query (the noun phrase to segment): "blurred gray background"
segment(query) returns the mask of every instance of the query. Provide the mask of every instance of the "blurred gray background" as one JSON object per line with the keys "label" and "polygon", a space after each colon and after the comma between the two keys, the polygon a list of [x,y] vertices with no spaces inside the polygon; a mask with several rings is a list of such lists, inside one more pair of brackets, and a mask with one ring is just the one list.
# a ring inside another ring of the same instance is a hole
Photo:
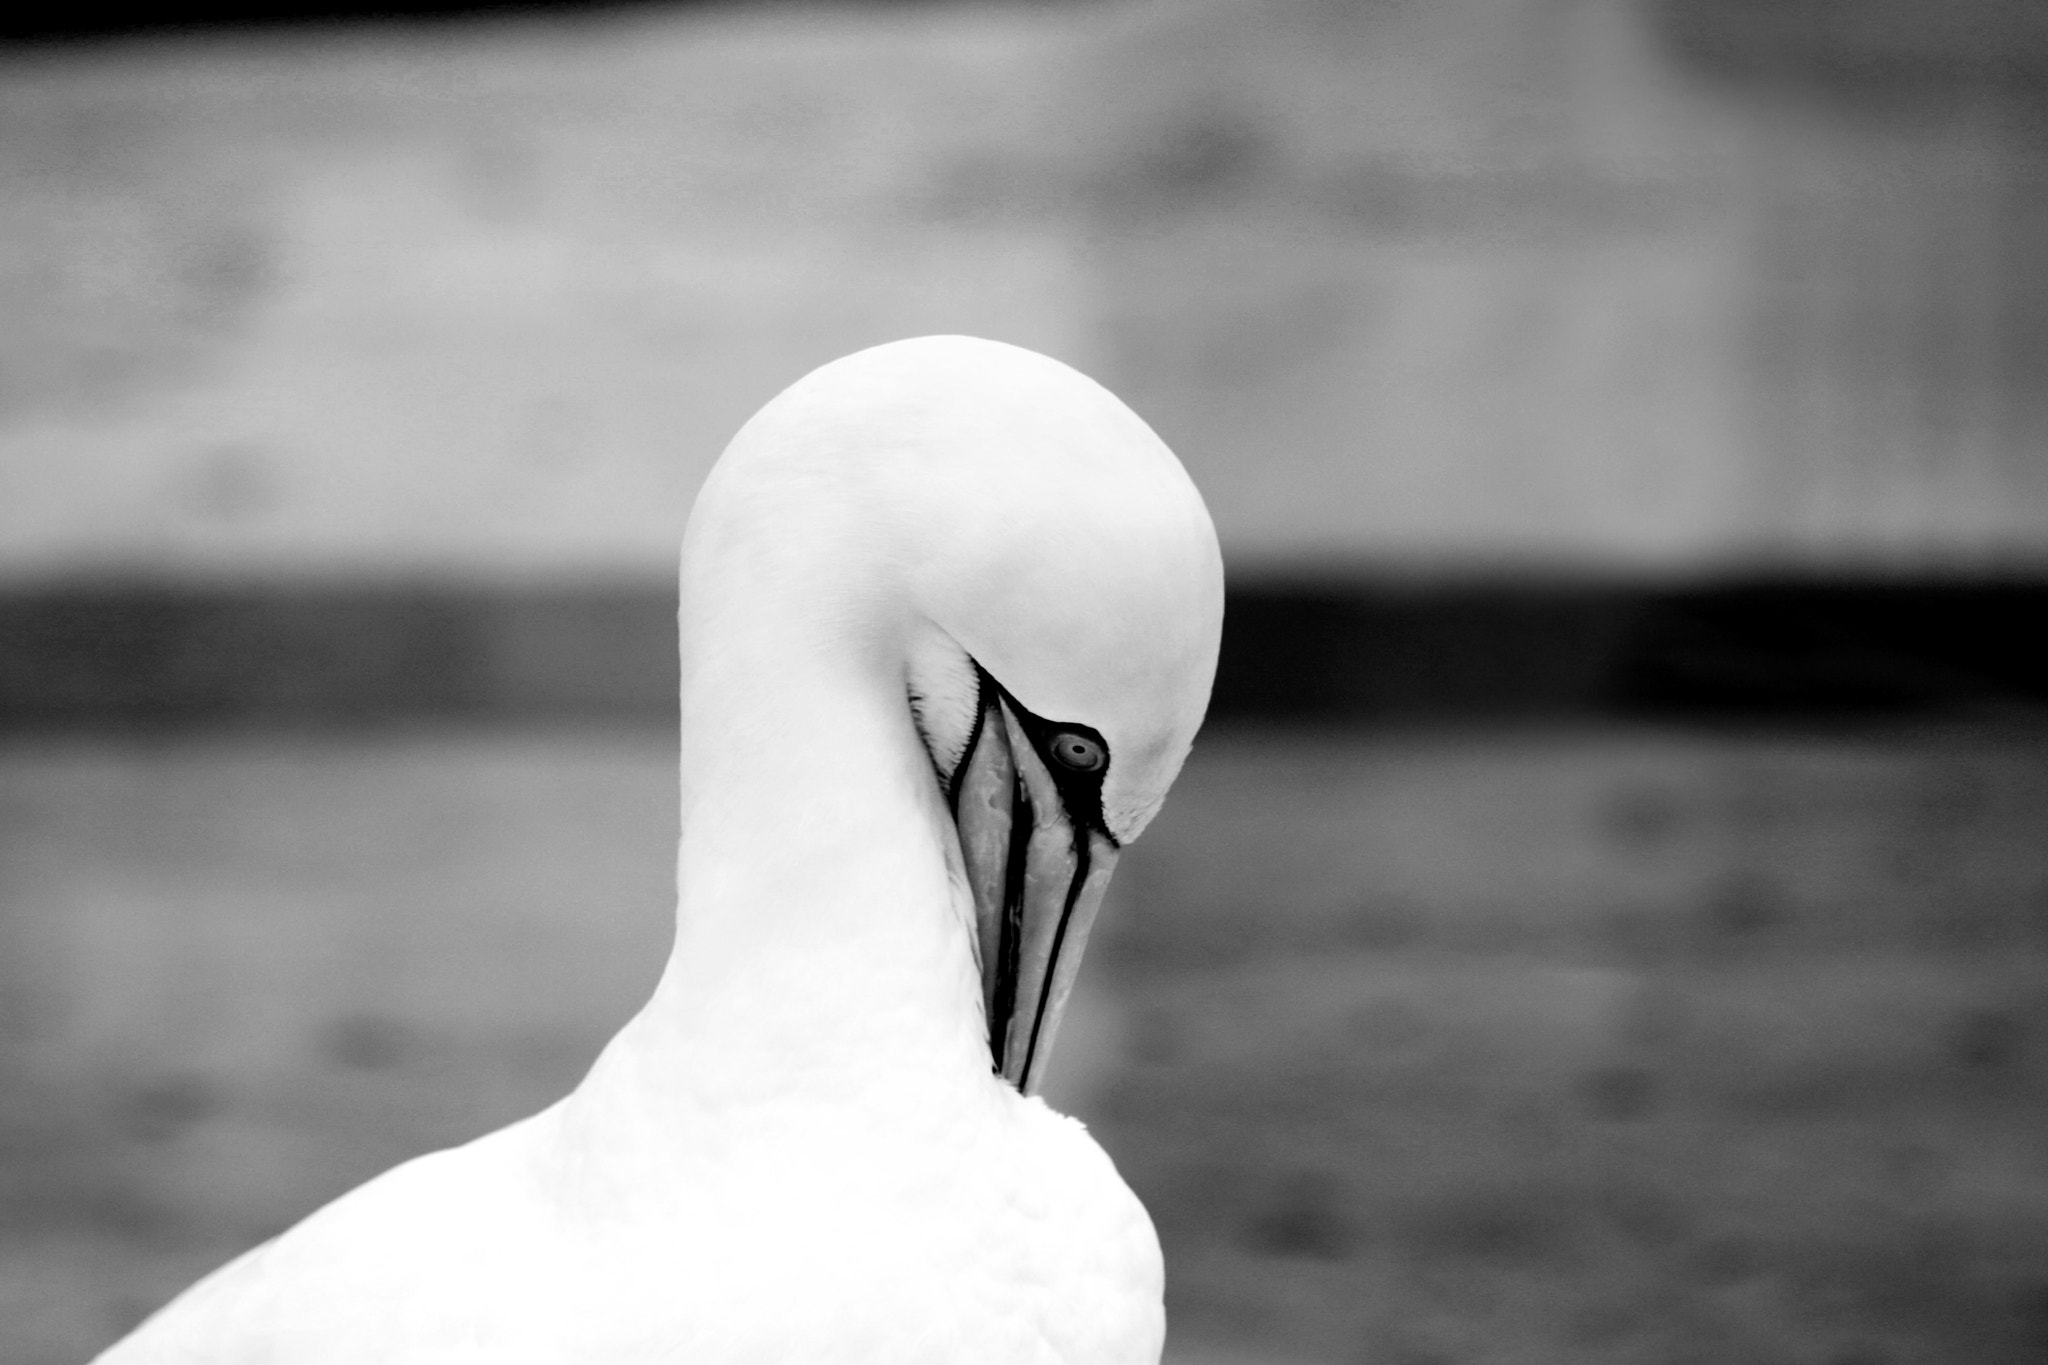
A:
{"label": "blurred gray background", "polygon": [[1234,584],[1214,719],[1165,812],[1119,873],[1056,1082],[1152,1208],[1167,1251],[1172,1361],[1338,1365],[2037,1362],[2048,1357],[2048,675],[2031,657],[2048,601],[2048,16],[2021,0],[1120,0],[959,4],[749,3],[258,23],[256,10],[23,16],[0,31],[0,1365],[81,1361],[203,1270],[393,1162],[518,1117],[559,1095],[650,988],[666,945],[674,824],[672,559],[692,491],[737,423],[802,371],[855,347],[929,331],[977,332],[1046,350],[1097,375],[1153,421],[1205,489]]}

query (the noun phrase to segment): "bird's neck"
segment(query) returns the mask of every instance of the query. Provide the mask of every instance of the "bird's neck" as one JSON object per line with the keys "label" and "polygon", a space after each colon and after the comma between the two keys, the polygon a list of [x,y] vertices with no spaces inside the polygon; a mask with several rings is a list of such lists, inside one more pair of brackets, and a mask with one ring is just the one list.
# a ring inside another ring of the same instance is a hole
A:
{"label": "bird's neck", "polygon": [[990,1085],[990,1065],[971,938],[971,902],[959,872],[956,836],[928,757],[911,720],[901,675],[872,646],[778,635],[765,615],[703,649],[693,649],[685,618],[682,833],[679,849],[677,930],[672,957],[652,1001],[612,1048],[631,1063],[619,1071],[643,1102],[689,1116],[788,1105],[883,1109],[919,1108],[937,1092]]}

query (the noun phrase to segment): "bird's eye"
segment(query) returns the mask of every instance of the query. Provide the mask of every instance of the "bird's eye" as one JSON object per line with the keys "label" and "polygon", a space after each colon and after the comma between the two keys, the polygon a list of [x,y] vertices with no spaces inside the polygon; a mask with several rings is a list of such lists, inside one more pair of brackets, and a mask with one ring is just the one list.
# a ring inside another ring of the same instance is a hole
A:
{"label": "bird's eye", "polygon": [[1089,773],[1101,770],[1107,762],[1106,750],[1100,743],[1088,737],[1072,731],[1061,731],[1054,734],[1050,746],[1053,756],[1065,767],[1076,772]]}

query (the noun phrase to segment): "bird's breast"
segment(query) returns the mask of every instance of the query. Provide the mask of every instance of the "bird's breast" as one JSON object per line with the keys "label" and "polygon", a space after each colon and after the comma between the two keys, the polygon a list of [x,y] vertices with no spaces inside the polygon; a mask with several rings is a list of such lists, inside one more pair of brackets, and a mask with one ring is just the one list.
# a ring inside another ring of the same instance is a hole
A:
{"label": "bird's breast", "polygon": [[613,1321],[643,1323],[695,1362],[807,1359],[945,1365],[1156,1365],[1163,1336],[1161,1256],[1149,1218],[1100,1148],[1080,1125],[1006,1089],[976,1123],[912,1112],[894,1124],[844,1116],[836,1124],[814,1116],[762,1127],[755,1140],[676,1160],[657,1190],[649,1180],[636,1216],[585,1231],[587,1311]]}

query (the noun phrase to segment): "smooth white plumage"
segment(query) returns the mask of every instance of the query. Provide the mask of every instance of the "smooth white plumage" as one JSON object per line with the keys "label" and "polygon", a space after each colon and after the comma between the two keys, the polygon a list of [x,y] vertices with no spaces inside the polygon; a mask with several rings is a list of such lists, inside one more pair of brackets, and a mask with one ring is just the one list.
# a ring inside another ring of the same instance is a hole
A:
{"label": "smooth white plumage", "polygon": [[[528,1120],[387,1172],[206,1279],[100,1358],[104,1365],[621,1365],[807,1362],[1152,1365],[1163,1338],[1160,1253],[1146,1214],[1083,1128],[1030,1098],[1099,886],[1117,846],[1143,829],[1179,768],[1206,706],[1221,616],[1221,561],[1202,501],[1166,447],[1112,395],[1070,369],[1018,348],[964,338],[928,338],[864,351],[816,371],[771,402],[735,438],[702,490],[685,539],[681,581],[683,825],[675,950],[659,988],[569,1097]],[[1017,834],[969,838],[987,792],[999,822],[1014,795]],[[992,1070],[991,1009],[1029,1044]],[[989,873],[976,858],[1029,855],[1029,871]],[[1043,953],[1025,920],[1060,906]]]}

